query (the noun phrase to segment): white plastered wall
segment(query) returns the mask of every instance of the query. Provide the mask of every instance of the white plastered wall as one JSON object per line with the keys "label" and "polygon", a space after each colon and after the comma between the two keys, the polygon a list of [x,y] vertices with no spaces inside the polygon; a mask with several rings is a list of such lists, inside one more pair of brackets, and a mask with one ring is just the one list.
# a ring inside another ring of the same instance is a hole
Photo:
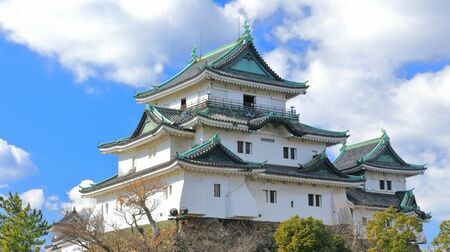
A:
{"label": "white plastered wall", "polygon": [[[389,193],[393,194],[397,191],[405,191],[406,189],[406,175],[392,174],[377,172],[367,171],[365,172],[366,178],[365,187],[365,191],[370,192]],[[385,183],[385,190],[380,190],[379,181],[382,180],[387,180],[392,181],[392,190],[388,191]]]}
{"label": "white plastered wall", "polygon": [[[244,160],[249,161],[260,162],[267,161],[271,164],[276,164],[290,166],[297,166],[311,160],[314,154],[319,154],[326,149],[325,143],[306,141],[296,138],[288,138],[281,136],[278,134],[274,134],[275,130],[271,133],[267,131],[248,132],[229,130],[204,126],[203,126],[201,131],[196,131],[196,141],[206,141],[218,132],[221,139],[221,143],[231,150],[234,153]],[[237,153],[237,141],[252,142],[252,154]],[[283,147],[297,148],[297,155],[296,159],[285,159],[283,156]],[[262,141],[261,138],[273,139],[274,143],[270,142]]]}

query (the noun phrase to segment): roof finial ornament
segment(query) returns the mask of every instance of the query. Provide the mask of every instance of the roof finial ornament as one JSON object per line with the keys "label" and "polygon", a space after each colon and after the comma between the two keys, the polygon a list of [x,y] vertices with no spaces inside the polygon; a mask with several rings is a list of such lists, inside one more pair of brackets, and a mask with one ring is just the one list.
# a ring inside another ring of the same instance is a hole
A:
{"label": "roof finial ornament", "polygon": [[389,142],[390,139],[388,135],[387,134],[386,130],[383,128],[381,130],[382,132],[382,136],[383,140],[385,143]]}
{"label": "roof finial ornament", "polygon": [[246,43],[251,42],[253,39],[251,33],[250,25],[248,24],[247,20],[245,20],[243,25],[244,31],[242,38],[243,36],[243,42]]}
{"label": "roof finial ornament", "polygon": [[198,45],[194,44],[192,49],[191,51],[191,55],[188,63],[191,64],[196,61],[198,57],[197,52],[197,46]]}

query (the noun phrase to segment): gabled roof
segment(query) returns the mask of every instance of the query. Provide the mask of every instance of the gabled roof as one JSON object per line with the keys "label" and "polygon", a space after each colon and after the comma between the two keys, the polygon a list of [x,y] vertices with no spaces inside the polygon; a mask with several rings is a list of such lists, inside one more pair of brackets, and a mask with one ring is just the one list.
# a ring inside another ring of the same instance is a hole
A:
{"label": "gabled roof", "polygon": [[138,102],[146,102],[152,99],[151,97],[156,95],[164,91],[169,90],[175,87],[179,88],[183,84],[196,80],[201,80],[205,74],[208,78],[219,79],[223,78],[233,79],[235,84],[239,84],[239,80],[244,81],[253,82],[254,87],[258,88],[271,89],[281,92],[285,92],[291,97],[305,92],[307,88],[306,82],[294,82],[283,79],[269,67],[254,46],[252,39],[248,39],[249,34],[245,35],[237,40],[209,52],[202,56],[196,56],[194,51],[186,68],[171,78],[159,85],[154,86],[150,89],[136,94],[135,97]]}
{"label": "gabled roof", "polygon": [[246,168],[246,169],[262,167],[265,163],[258,163],[246,162],[236,155],[222,144],[221,145],[221,140],[218,134],[215,134],[212,138],[197,146],[180,154],[178,154],[176,158],[179,160],[185,161],[194,164],[212,166],[228,167],[241,168]]}
{"label": "gabled roof", "polygon": [[216,123],[226,123],[230,124],[230,128],[237,128],[250,131],[260,129],[268,124],[272,124],[278,126],[283,126],[292,136],[301,137],[307,140],[326,142],[328,146],[345,141],[348,138],[347,131],[330,131],[314,127],[298,122],[298,115],[283,112],[263,111],[253,110],[249,116],[247,111],[241,106],[233,105],[207,100],[205,102],[184,110],[173,109],[147,105],[136,128],[130,136],[114,141],[100,144],[98,147],[103,153],[109,153],[117,150],[136,146],[133,143],[148,141],[161,135],[166,132],[170,134],[192,136],[194,131],[192,123],[195,118],[204,118]]}
{"label": "gabled roof", "polygon": [[385,130],[383,130],[381,137],[374,139],[351,145],[345,145],[341,148],[341,152],[334,162],[337,168],[347,173],[353,173],[359,171],[365,167],[371,167],[371,169],[390,170],[400,172],[417,172],[419,173],[426,169],[425,165],[416,165],[405,162],[395,151],[391,146],[390,139]]}
{"label": "gabled roof", "polygon": [[271,174],[292,176],[306,178],[326,180],[331,180],[347,182],[357,182],[361,183],[365,180],[359,176],[351,176],[344,174],[337,169],[328,158],[324,152],[312,158],[313,159],[306,163],[297,167],[284,166],[278,165],[268,164],[265,166],[264,173]]}
{"label": "gabled roof", "polygon": [[137,126],[131,135],[127,137],[117,140],[110,142],[100,144],[98,147],[103,153],[109,153],[114,152],[118,150],[122,150],[127,148],[134,147],[137,143],[146,141],[157,138],[165,133],[187,136],[193,136],[193,130],[189,129],[183,129],[178,127],[174,125],[173,121],[167,117],[168,111],[171,109],[158,110],[151,106],[146,106],[146,107]]}
{"label": "gabled roof", "polygon": [[353,188],[351,189],[347,189],[347,197],[354,205],[361,206],[374,207],[387,208],[392,206],[406,213],[415,212],[422,220],[430,219],[431,215],[420,210],[420,208],[415,200],[415,197],[412,190],[404,191],[398,191],[394,194],[390,194],[371,192],[367,192],[361,189],[357,188]]}

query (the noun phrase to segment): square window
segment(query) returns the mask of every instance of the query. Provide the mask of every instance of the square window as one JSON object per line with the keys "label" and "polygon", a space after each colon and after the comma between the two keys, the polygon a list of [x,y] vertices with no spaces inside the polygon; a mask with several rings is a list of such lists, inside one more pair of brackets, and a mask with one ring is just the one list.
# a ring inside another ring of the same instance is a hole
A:
{"label": "square window", "polygon": [[255,96],[249,95],[244,94],[243,96],[243,100],[244,106],[249,107],[254,107],[255,101]]}
{"label": "square window", "polygon": [[239,153],[243,153],[244,151],[244,142],[242,141],[237,141],[237,152]]}
{"label": "square window", "polygon": [[312,194],[308,194],[308,205],[310,206],[314,206],[314,195]]}
{"label": "square window", "polygon": [[379,183],[380,190],[385,190],[385,181],[384,180],[380,180]]}
{"label": "square window", "polygon": [[283,147],[283,157],[286,159],[290,158],[289,157],[289,147]]}
{"label": "square window", "polygon": [[291,155],[291,159],[296,159],[297,153],[297,149],[296,148],[292,148],[290,149]]}
{"label": "square window", "polygon": [[250,142],[245,142],[245,153],[247,154],[251,154],[252,147],[252,143]]}
{"label": "square window", "polygon": [[214,197],[220,197],[220,184],[214,184]]}
{"label": "square window", "polygon": [[316,203],[315,205],[318,207],[321,207],[322,203],[321,205],[321,195],[315,195],[316,200],[315,204]]}
{"label": "square window", "polygon": [[386,182],[387,190],[390,190],[388,191],[392,190],[392,182],[388,180]]}

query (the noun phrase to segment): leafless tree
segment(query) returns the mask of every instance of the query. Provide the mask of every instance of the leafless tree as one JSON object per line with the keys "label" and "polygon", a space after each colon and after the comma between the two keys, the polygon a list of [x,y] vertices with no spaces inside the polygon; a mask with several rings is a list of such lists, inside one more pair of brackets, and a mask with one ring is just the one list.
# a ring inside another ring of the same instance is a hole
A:
{"label": "leafless tree", "polygon": [[151,227],[152,231],[152,240],[155,240],[160,235],[160,230],[158,226],[153,218],[151,213],[160,205],[160,201],[156,195],[157,193],[162,191],[165,186],[158,181],[148,181],[139,180],[129,185],[119,194],[118,201],[119,203],[125,211],[123,216],[125,217],[128,224],[132,224],[140,233],[144,239],[147,239],[141,228],[139,226],[136,218],[141,218],[144,213]]}

